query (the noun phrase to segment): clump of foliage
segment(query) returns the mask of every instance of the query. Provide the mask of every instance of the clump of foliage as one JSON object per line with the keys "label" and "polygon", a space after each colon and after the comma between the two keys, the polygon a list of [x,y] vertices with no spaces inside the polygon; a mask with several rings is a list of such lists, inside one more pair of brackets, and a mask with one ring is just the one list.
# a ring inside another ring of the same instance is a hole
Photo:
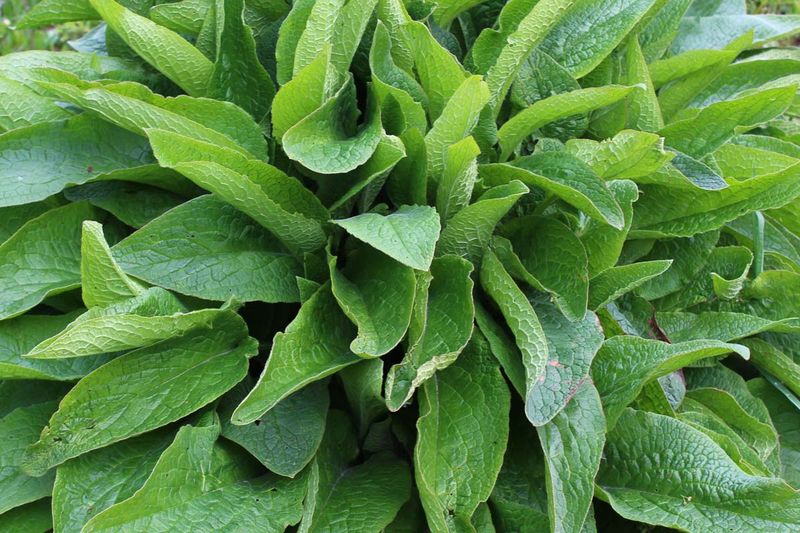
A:
{"label": "clump of foliage", "polygon": [[291,5],[282,0],[42,0],[18,23],[21,30],[86,20],[94,27],[68,51],[29,51],[0,56],[0,414],[0,531],[247,531],[356,532],[621,531],[649,524],[694,532],[800,530],[800,74],[799,49],[768,46],[800,32],[800,16],[746,15],[744,0],[297,0]]}

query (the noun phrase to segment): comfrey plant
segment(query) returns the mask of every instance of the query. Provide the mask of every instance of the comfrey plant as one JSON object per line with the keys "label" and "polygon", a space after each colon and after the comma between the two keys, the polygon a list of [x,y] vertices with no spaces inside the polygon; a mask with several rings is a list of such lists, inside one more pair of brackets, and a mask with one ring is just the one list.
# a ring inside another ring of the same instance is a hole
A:
{"label": "comfrey plant", "polygon": [[742,0],[359,0],[42,0],[19,23],[28,28],[91,20],[93,30],[61,52],[26,51],[0,57],[0,511],[2,532],[274,532],[578,532],[642,530],[646,524],[695,532],[797,532],[800,526],[800,50],[771,44],[800,32],[800,16],[747,15]]}

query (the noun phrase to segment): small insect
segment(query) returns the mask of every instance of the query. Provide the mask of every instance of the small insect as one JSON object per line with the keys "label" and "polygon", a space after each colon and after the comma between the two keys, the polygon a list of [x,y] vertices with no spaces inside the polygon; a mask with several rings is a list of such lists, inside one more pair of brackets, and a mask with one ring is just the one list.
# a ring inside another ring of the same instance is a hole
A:
{"label": "small insect", "polygon": [[89,173],[93,173],[94,171],[94,169],[92,165],[89,165],[87,168],[87,172]]}
{"label": "small insect", "polygon": [[682,496],[684,505],[688,504],[692,502],[693,498],[692,496]]}

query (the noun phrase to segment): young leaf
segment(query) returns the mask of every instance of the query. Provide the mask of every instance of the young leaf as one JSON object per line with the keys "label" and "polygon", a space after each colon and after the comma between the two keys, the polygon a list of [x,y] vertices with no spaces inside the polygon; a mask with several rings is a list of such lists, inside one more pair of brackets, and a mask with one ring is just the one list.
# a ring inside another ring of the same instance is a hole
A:
{"label": "young leaf", "polygon": [[101,306],[114,303],[140,294],[144,289],[141,285],[128,277],[119,267],[112,256],[104,235],[102,225],[92,221],[85,221],[82,227],[81,250],[81,276],[82,298],[87,307]]}

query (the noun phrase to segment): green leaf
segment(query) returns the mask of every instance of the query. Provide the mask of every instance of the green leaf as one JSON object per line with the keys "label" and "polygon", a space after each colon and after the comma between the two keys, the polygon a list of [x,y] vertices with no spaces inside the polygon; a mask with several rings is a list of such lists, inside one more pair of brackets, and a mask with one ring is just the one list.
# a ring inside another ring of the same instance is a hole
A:
{"label": "green leaf", "polygon": [[[457,530],[459,522],[468,521],[481,503],[488,500],[501,466],[508,437],[508,417],[510,396],[497,364],[490,353],[486,341],[480,336],[475,336],[458,360],[445,370],[434,375],[421,389],[420,402],[420,417],[417,422],[418,438],[414,453],[417,486],[430,528],[434,531]],[[471,465],[468,469],[457,466],[465,464]]]}
{"label": "green leaf", "polygon": [[500,473],[491,495],[490,502],[497,526],[503,531],[550,531],[548,495],[546,489],[548,483],[542,449],[537,443],[536,431],[524,418],[511,416],[509,441]]}
{"label": "green leaf", "polygon": [[751,352],[751,361],[757,367],[776,377],[782,382],[796,395],[800,395],[800,366],[789,356],[761,339],[754,338],[742,341],[742,344],[748,347]]}
{"label": "green leaf", "polygon": [[[587,312],[580,321],[571,322],[551,304],[538,303],[534,306],[547,342],[548,360],[541,378],[529,382],[525,406],[526,415],[534,426],[542,428],[547,427],[572,402],[574,397],[589,379],[590,364],[603,342],[603,336],[598,319],[593,313]],[[587,399],[584,393],[584,398],[577,403],[582,403]]]}
{"label": "green leaf", "polygon": [[482,165],[479,169],[479,173],[489,185],[503,184],[515,179],[522,182],[526,185],[541,188],[583,211],[589,216],[619,229],[624,227],[624,218],[621,208],[607,187],[590,167],[575,157],[561,152],[545,152],[517,159],[510,164],[492,164]]}
{"label": "green leaf", "polygon": [[708,387],[700,387],[688,391],[686,397],[703,405],[722,420],[732,429],[750,446],[756,451],[761,459],[766,461],[778,445],[777,435],[771,424],[762,422],[748,412],[737,400],[732,394],[724,390]]}
{"label": "green leaf", "polygon": [[373,248],[364,246],[354,251],[346,257],[346,267],[342,270],[336,269],[337,259],[331,255],[329,262],[333,293],[343,311],[358,328],[358,335],[350,345],[350,351],[363,357],[377,357],[387,353],[400,343],[405,336],[411,318],[416,282],[414,271]]}
{"label": "green leaf", "polygon": [[81,226],[84,220],[96,218],[96,213],[87,203],[81,202],[54,209],[27,222],[11,237],[0,245],[0,320],[18,315],[32,308],[49,296],[76,288],[80,285],[80,242]]}
{"label": "green leaf", "polygon": [[670,344],[659,341],[630,336],[617,336],[606,340],[592,363],[592,378],[601,396],[609,428],[613,428],[625,409],[638,395],[646,383],[702,359],[733,353],[737,353],[745,359],[749,357],[749,350],[741,345],[731,344],[710,340],[701,340],[681,342]]}
{"label": "green leaf", "polygon": [[342,370],[339,374],[350,408],[354,411],[360,437],[364,437],[373,422],[387,411],[386,403],[382,395],[384,375],[384,363],[382,359],[368,359]]}
{"label": "green leaf", "polygon": [[281,140],[284,151],[289,158],[298,162],[309,170],[322,174],[337,174],[351,171],[363,164],[371,157],[383,136],[377,99],[370,96],[365,122],[359,127],[354,126],[357,115],[355,87],[351,77],[343,84],[339,90],[315,110],[287,129]]}
{"label": "green leaf", "polygon": [[601,463],[606,429],[600,397],[590,381],[584,381],[575,386],[574,396],[570,399],[565,408],[549,422],[537,429],[544,454],[548,488],[548,508],[552,531],[583,531],[594,493],[594,481]]}
{"label": "green leaf", "polygon": [[776,208],[785,205],[800,194],[800,185],[793,177],[800,165],[795,165],[781,172],[756,177],[745,181],[731,183],[728,188],[716,191],[710,190],[691,191],[660,186],[649,186],[635,206],[633,227],[630,235],[635,238],[662,237],[666,236],[685,237],[715,229],[724,223],[735,219],[749,212]]}
{"label": "green leaf", "polygon": [[474,305],[472,297],[473,283],[470,277],[474,267],[462,258],[451,256],[444,256],[434,260],[429,273],[419,273],[417,279],[417,293],[415,297],[408,337],[408,349],[401,363],[391,367],[386,378],[385,392],[387,405],[391,411],[397,411],[408,401],[419,386],[434,375],[453,363],[467,344],[473,333]]}
{"label": "green leaf", "polygon": [[635,289],[648,281],[658,277],[670,268],[672,260],[661,260],[659,261],[646,261],[609,268],[591,280],[589,290],[588,308],[595,310],[617,299],[622,295]]}
{"label": "green leaf", "polygon": [[800,455],[800,435],[797,431],[798,426],[796,409],[783,395],[762,378],[755,378],[747,382],[748,389],[755,396],[764,402],[769,411],[770,416],[779,435],[781,452],[781,462],[783,469],[782,477],[796,488],[800,485],[800,471],[797,460]]}
{"label": "green leaf", "polygon": [[312,251],[321,247],[324,237],[320,222],[327,218],[327,212],[309,190],[294,178],[288,176],[278,169],[266,163],[245,157],[238,153],[181,135],[161,130],[146,130],[160,164],[172,168],[246,214],[266,228],[291,250],[301,252]]}
{"label": "green leaf", "polygon": [[[723,528],[745,531],[790,531],[798,520],[798,494],[781,479],[748,476],[707,436],[686,424],[670,417],[640,411],[626,410],[613,430],[608,434],[605,452],[606,461],[601,467],[597,482],[603,498],[608,500],[616,512],[631,520],[692,531],[703,531]],[[740,502],[747,500],[748,505],[743,507]],[[645,470],[651,474],[642,475]]]}
{"label": "green leaf", "polygon": [[174,3],[153,5],[150,9],[148,14],[150,19],[159,24],[179,33],[195,35],[199,34],[203,28],[203,24],[209,12],[212,8],[212,2],[209,0],[182,0]]}
{"label": "green leaf", "polygon": [[293,477],[297,476],[313,458],[319,446],[323,436],[329,403],[329,396],[324,382],[315,383],[285,398],[267,413],[255,421],[246,425],[235,425],[230,422],[231,413],[244,397],[252,384],[252,380],[246,379],[220,401],[219,412],[222,420],[221,435],[241,446],[272,472],[282,476]]}
{"label": "green leaf", "polygon": [[17,507],[0,515],[0,528],[9,533],[18,533],[47,532],[51,530],[53,526],[53,522],[50,507],[50,498],[44,498],[32,503]]}
{"label": "green leaf", "polygon": [[711,104],[692,117],[669,124],[659,132],[665,139],[667,145],[691,156],[701,157],[717,149],[743,128],[750,128],[770,120],[783,113],[793,100],[797,90],[796,86],[763,90],[737,99]]}
{"label": "green leaf", "polygon": [[631,226],[633,217],[633,209],[632,205],[638,198],[638,189],[633,182],[626,180],[620,180],[609,183],[609,189],[622,210],[625,224],[621,230],[594,220],[588,221],[583,232],[579,236],[582,245],[586,252],[588,264],[588,277],[592,279],[616,265],[621,255],[626,238]]}
{"label": "green leaf", "polygon": [[111,255],[111,251],[104,237],[102,224],[91,221],[85,221],[82,226],[81,251],[81,277],[82,299],[87,307],[101,306],[114,303],[140,294],[144,289],[141,285],[128,277],[120,268]]}
{"label": "green leaf", "polygon": [[125,271],[138,278],[170,289],[183,294],[219,301],[235,298],[242,301],[289,302],[299,300],[294,278],[302,272],[300,263],[263,228],[252,219],[216,197],[209,195],[191,200],[167,212],[113,247],[113,256]]}
{"label": "green leaf", "polygon": [[615,86],[611,85],[606,87],[579,89],[542,99],[519,113],[503,124],[498,131],[498,139],[501,149],[500,160],[504,161],[508,159],[523,140],[540,128],[554,121],[574,115],[586,113],[610,105],[623,99],[640,87]]}
{"label": "green leaf", "polygon": [[213,67],[212,63],[197,49],[178,34],[128,10],[113,0],[90,0],[91,4],[114,32],[141,57],[191,95],[205,96]]}
{"label": "green leaf", "polygon": [[534,216],[516,218],[502,227],[501,234],[509,239],[525,271],[524,280],[537,289],[544,290],[552,294],[557,305],[570,320],[581,320],[586,313],[589,286],[588,271],[588,258],[581,242],[568,227],[554,219]]}
{"label": "green leaf", "polygon": [[167,532],[196,522],[198,531],[212,531],[222,529],[253,530],[266,527],[272,530],[280,530],[300,520],[305,479],[286,480],[268,476],[257,477],[260,473],[250,457],[243,456],[240,451],[217,441],[220,426],[217,424],[199,427],[185,426],[180,429],[172,444],[160,456],[153,471],[140,490],[131,497],[108,508],[91,519],[83,528],[86,532],[109,531],[135,531],[145,529],[149,531]]}
{"label": "green leaf", "polygon": [[460,255],[475,264],[479,263],[490,241],[496,225],[529,190],[521,181],[514,180],[504,185],[499,185],[488,190],[473,203],[465,207],[449,220],[442,232],[436,248],[436,255]]}
{"label": "green leaf", "polygon": [[545,0],[536,3],[524,17],[520,19],[518,25],[501,42],[502,49],[498,53],[494,62],[488,70],[486,76],[486,82],[490,90],[491,98],[489,103],[497,115],[508,91],[520,70],[530,54],[547,36],[552,26],[562,19],[571,7],[577,4],[578,0]]}
{"label": "green leaf", "polygon": [[326,283],[308,300],[302,305],[299,312],[284,332],[276,334],[272,344],[272,350],[258,382],[233,413],[232,420],[234,424],[243,425],[254,421],[274,407],[283,399],[312,382],[322,379],[362,359],[350,352],[349,345],[356,334],[354,326],[341,310],[331,291],[330,284]]}
{"label": "green leaf", "polygon": [[215,321],[228,312],[215,309],[206,309],[189,312],[178,312],[158,301],[163,297],[160,288],[152,288],[145,292],[138,298],[124,302],[117,307],[96,308],[80,316],[61,331],[37,344],[24,357],[32,359],[67,359],[119,352],[152,345],[160,341],[180,336],[193,329],[211,327]]}
{"label": "green leaf", "polygon": [[480,153],[480,149],[471,136],[447,146],[442,176],[437,176],[438,185],[436,195],[436,206],[441,218],[447,221],[469,204],[477,176],[477,157]]}
{"label": "green leaf", "polygon": [[439,118],[448,101],[467,77],[466,71],[452,54],[438,43],[424,24],[414,21],[409,21],[400,27],[407,35],[412,48],[414,60],[414,67],[421,86],[429,100],[427,109],[429,119],[432,123]]}
{"label": "green leaf", "polygon": [[427,156],[427,174],[434,184],[443,179],[441,175],[450,159],[448,148],[470,135],[477,123],[481,112],[489,98],[488,88],[480,76],[470,76],[463,81],[453,93],[440,114],[425,137]]}
{"label": "green leaf", "polygon": [[375,213],[367,213],[349,218],[330,221],[344,229],[351,235],[403,264],[419,270],[428,270],[433,259],[436,243],[439,237],[440,229],[439,215],[433,208],[426,206],[401,206],[396,212],[385,216]]}
{"label": "green leaf", "polygon": [[50,496],[54,477],[53,471],[42,477],[32,477],[23,472],[21,465],[24,458],[26,447],[35,441],[38,435],[57,406],[56,402],[48,401],[18,408],[0,418],[0,435],[4,435],[0,449],[0,514],[19,506]]}
{"label": "green leaf", "polygon": [[569,8],[566,14],[550,27],[547,36],[541,44],[541,48],[579,79],[591,71],[620,44],[653,4],[655,0],[630,0],[608,4],[599,4],[591,0],[577,0]]}
{"label": "green leaf", "polygon": [[268,112],[275,90],[272,80],[259,61],[252,30],[243,20],[244,0],[217,0],[215,6],[216,28],[216,60],[213,68],[208,77],[208,87],[204,95],[213,98],[230,101],[247,111],[257,120],[261,120]]}
{"label": "green leaf", "polygon": [[[39,343],[59,333],[76,318],[77,312],[64,315],[40,315],[28,314],[9,320],[0,322],[0,379],[28,379],[66,381],[74,381],[84,376],[109,360],[108,356],[92,357],[54,361],[47,361],[31,359],[24,356]],[[41,389],[41,383],[37,383],[36,390]]]}
{"label": "green leaf", "polygon": [[367,532],[387,526],[394,518],[409,496],[411,484],[411,477],[406,463],[393,455],[385,452],[373,455],[367,461],[338,473],[335,484],[325,500],[317,503],[313,521],[308,532],[333,532],[338,531]]}
{"label": "green leaf", "polygon": [[11,79],[0,78],[0,132],[33,125],[45,122],[64,120],[72,116],[69,112],[59,106],[51,99],[40,95],[24,84]]}
{"label": "green leaf", "polygon": [[151,432],[80,456],[68,461],[57,468],[53,494],[52,512],[55,531],[79,531],[94,516],[113,505],[130,497],[142,486],[154,468],[159,457],[173,439],[175,431],[169,428]]}
{"label": "green leaf", "polygon": [[231,311],[225,311],[209,327],[196,329],[180,337],[134,351],[113,360],[83,379],[64,398],[37,442],[28,448],[24,465],[27,471],[39,475],[71,458],[162,426],[186,416],[222,395],[246,375],[248,357],[256,353],[255,340],[248,338],[244,321]]}
{"label": "green leaf", "polygon": [[0,135],[0,158],[3,162],[0,178],[0,206],[18,205],[43,200],[69,186],[99,179],[121,179],[145,172],[154,159],[148,149],[146,140],[100,120],[85,116],[79,116],[65,121],[40,124],[22,128]]}
{"label": "green leaf", "polygon": [[732,40],[750,31],[754,32],[754,39],[753,46],[759,46],[768,42],[790,36],[800,31],[800,16],[794,15],[783,16],[769,15],[720,14],[720,15],[684,18],[681,24],[679,33],[673,42],[670,50],[672,54],[697,49],[721,49]]}
{"label": "green leaf", "polygon": [[770,331],[781,332],[796,332],[796,323],[795,319],[772,320],[744,313],[728,312],[715,312],[710,311],[701,313],[681,312],[665,312],[656,314],[656,319],[663,330],[675,341],[693,340],[699,338],[715,339],[728,342]]}
{"label": "green leaf", "polygon": [[420,131],[425,131],[427,127],[427,118],[423,104],[428,100],[422,88],[412,76],[396,64],[393,54],[398,48],[393,44],[390,34],[382,20],[378,20],[370,49],[369,63],[374,91],[381,104],[381,113],[384,126],[391,133],[400,134],[408,128],[416,128]]}
{"label": "green leaf", "polygon": [[[272,123],[273,133],[276,139],[282,139],[285,133],[292,127],[321,106],[325,96],[325,86],[330,60],[330,52],[328,46],[317,55],[315,59],[284,84],[277,93],[272,103]],[[303,5],[298,2],[295,6]],[[281,28],[286,27],[286,22]]]}
{"label": "green leaf", "polygon": [[94,206],[110,213],[122,223],[137,229],[185,201],[185,197],[163,189],[154,187],[143,183],[160,181],[161,176],[175,183],[176,188],[194,188],[194,184],[170,170],[153,165],[147,167],[146,173],[134,177],[141,183],[130,181],[102,181],[69,188],[64,191],[64,197],[73,202],[87,200]]}

